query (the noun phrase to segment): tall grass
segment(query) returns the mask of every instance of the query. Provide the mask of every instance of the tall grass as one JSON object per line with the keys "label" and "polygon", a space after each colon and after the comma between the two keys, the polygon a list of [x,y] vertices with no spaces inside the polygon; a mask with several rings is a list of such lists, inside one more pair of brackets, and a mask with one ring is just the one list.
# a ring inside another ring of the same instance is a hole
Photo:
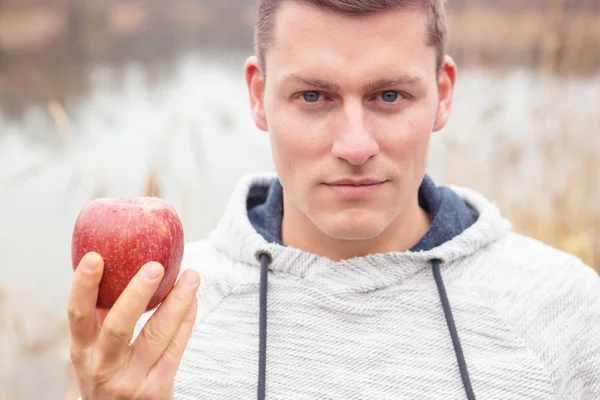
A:
{"label": "tall grass", "polygon": [[459,80],[453,115],[447,129],[433,140],[430,164],[434,174],[447,182],[470,186],[478,189],[495,201],[517,231],[534,237],[548,244],[576,255],[600,271],[600,136],[597,129],[600,123],[600,76],[588,79],[560,78],[522,71],[514,71],[501,77],[478,72],[468,73]]}
{"label": "tall grass", "polygon": [[522,66],[541,71],[553,73],[590,76],[600,71],[600,3],[595,0],[542,0],[522,2],[517,0],[490,1],[474,0],[453,1],[448,1],[450,33],[450,51],[462,65],[510,69],[516,66]]}

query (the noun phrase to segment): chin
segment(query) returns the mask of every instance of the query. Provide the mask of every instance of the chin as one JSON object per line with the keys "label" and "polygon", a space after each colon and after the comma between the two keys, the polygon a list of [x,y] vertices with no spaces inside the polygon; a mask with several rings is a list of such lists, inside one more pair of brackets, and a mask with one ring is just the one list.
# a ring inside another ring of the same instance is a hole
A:
{"label": "chin", "polygon": [[315,221],[320,230],[331,238],[342,240],[367,240],[375,238],[384,231],[391,221],[385,222],[386,218],[381,215],[375,215],[369,212],[363,210],[355,212],[346,211],[340,214],[328,216],[320,221]]}

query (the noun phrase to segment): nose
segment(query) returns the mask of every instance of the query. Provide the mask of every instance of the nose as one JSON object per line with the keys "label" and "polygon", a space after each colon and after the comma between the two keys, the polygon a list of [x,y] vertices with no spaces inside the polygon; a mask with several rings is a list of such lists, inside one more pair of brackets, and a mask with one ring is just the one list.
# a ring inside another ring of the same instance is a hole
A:
{"label": "nose", "polygon": [[368,160],[379,152],[379,145],[373,136],[366,127],[364,111],[362,104],[358,105],[345,107],[339,126],[340,130],[335,139],[332,148],[332,154],[336,157],[345,160],[351,164],[357,166],[365,164]]}

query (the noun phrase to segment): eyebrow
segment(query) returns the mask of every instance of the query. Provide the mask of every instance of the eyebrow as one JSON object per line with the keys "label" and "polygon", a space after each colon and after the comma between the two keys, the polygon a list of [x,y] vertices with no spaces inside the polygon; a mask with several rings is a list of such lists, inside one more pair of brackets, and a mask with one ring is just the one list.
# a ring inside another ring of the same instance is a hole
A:
{"label": "eyebrow", "polygon": [[307,85],[331,91],[339,91],[339,86],[335,84],[319,79],[302,77],[302,76],[294,74],[286,75],[282,81],[282,82],[293,81],[299,82],[303,83]]}
{"label": "eyebrow", "polygon": [[422,79],[416,76],[404,75],[389,79],[382,79],[368,84],[367,87],[370,91],[377,91],[387,87],[398,85],[409,85],[417,83]]}
{"label": "eyebrow", "polygon": [[[423,80],[419,77],[410,75],[403,75],[392,78],[382,79],[375,81],[369,83],[366,87],[369,91],[377,91],[389,86],[400,85],[408,85],[417,83]],[[303,77],[295,74],[289,74],[283,78],[282,82],[293,81],[301,82],[307,85],[331,91],[339,91],[339,86],[330,82],[320,79]]]}

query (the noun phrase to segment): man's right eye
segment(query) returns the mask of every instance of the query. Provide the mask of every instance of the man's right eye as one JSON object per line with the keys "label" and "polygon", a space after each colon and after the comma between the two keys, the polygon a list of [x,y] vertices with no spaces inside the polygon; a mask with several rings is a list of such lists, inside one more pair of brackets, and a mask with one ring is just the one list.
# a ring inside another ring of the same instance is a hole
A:
{"label": "man's right eye", "polygon": [[318,101],[319,99],[320,93],[316,91],[307,91],[309,92],[304,92],[302,95],[303,100],[304,100],[309,103],[314,103]]}

